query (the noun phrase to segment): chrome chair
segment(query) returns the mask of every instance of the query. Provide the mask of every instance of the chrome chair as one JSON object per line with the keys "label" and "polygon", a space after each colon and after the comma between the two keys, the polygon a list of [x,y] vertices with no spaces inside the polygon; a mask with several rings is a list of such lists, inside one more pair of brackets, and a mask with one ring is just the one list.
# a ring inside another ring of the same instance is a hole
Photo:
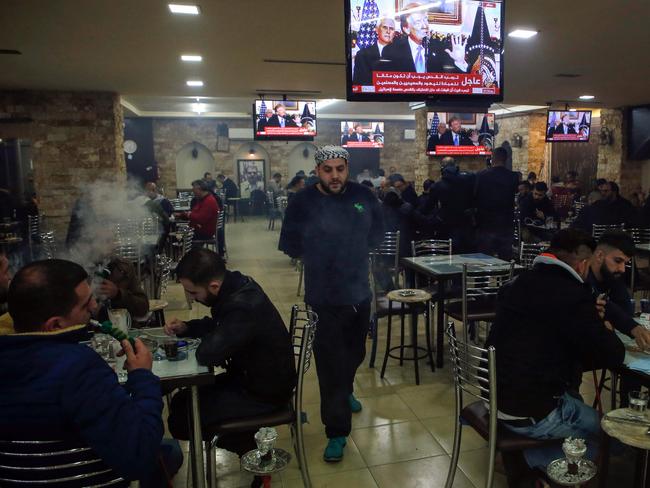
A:
{"label": "chrome chair", "polygon": [[92,449],[77,442],[58,440],[0,440],[0,486],[6,487],[15,486],[51,486],[71,488],[84,487],[111,487],[115,488],[128,487],[129,483],[113,472],[96,454]]}
{"label": "chrome chair", "polygon": [[302,287],[304,279],[304,263],[302,259],[299,257],[296,261],[296,269],[299,273],[298,282],[297,297],[301,296]]}
{"label": "chrome chair", "polygon": [[305,419],[302,407],[304,377],[310,366],[311,362],[313,344],[318,320],[317,314],[313,311],[301,309],[295,304],[291,312],[290,327],[289,331],[292,342],[298,375],[297,382],[290,404],[274,413],[253,417],[231,420],[218,425],[204,427],[204,439],[213,439],[207,445],[208,473],[211,488],[216,485],[216,459],[214,450],[220,436],[238,433],[253,433],[263,427],[271,427],[289,424],[294,449],[302,477],[304,488],[312,487],[308,467],[304,441],[303,426]]}
{"label": "chrome chair", "polygon": [[279,209],[278,202],[274,197],[274,194],[271,190],[266,192],[268,213],[269,219],[268,230],[275,230],[275,223],[276,219],[279,219],[283,216]]}
{"label": "chrome chair", "polygon": [[535,258],[545,251],[546,246],[540,244],[532,243],[525,243],[523,241],[520,245],[519,254],[519,264],[526,269],[532,268],[532,265]]}
{"label": "chrome chair", "polygon": [[645,244],[650,243],[650,228],[628,228],[624,231],[631,236],[635,244]]}
{"label": "chrome chair", "polygon": [[55,259],[58,250],[54,231],[49,231],[47,232],[43,232],[39,234],[41,259]]}
{"label": "chrome chair", "polygon": [[[457,338],[453,322],[450,322],[446,332],[450,348],[451,363],[453,370],[455,397],[455,426],[451,460],[445,488],[452,488],[460,453],[460,446],[463,426],[470,426],[488,442],[488,462],[485,488],[492,488],[494,481],[496,451],[502,452],[508,480],[508,486],[517,486],[515,478],[520,475],[512,467],[517,465],[511,461],[515,455],[521,456],[521,451],[531,448],[556,445],[563,440],[538,440],[521,436],[510,431],[505,427],[499,425],[498,418],[496,367],[496,352],[494,347],[482,348],[470,344]],[[465,394],[474,398],[472,403],[465,404]]]}
{"label": "chrome chair", "polygon": [[370,252],[370,256],[372,257],[374,263],[375,269],[383,264],[388,265],[388,269],[393,273],[393,284],[397,289],[400,285],[400,271],[399,260],[400,238],[400,231],[395,232],[385,232],[384,240],[380,245]]}
{"label": "chrome chair", "polygon": [[[445,240],[437,239],[429,239],[427,240],[411,241],[411,249],[413,257],[447,255],[451,256],[453,253],[452,239]],[[419,274],[415,272],[415,288],[420,288],[419,281]]]}
{"label": "chrome chair", "polygon": [[512,279],[514,271],[514,261],[507,266],[492,269],[486,267],[475,270],[470,270],[467,264],[463,264],[462,285],[462,300],[445,306],[445,312],[451,317],[462,322],[463,326],[463,337],[465,342],[469,342],[469,325],[476,322],[492,322],[496,316],[496,300],[499,288]]}
{"label": "chrome chair", "polygon": [[614,230],[621,231],[625,230],[625,226],[623,222],[619,224],[608,225],[602,224],[604,225],[598,224],[593,224],[592,229],[592,237],[597,240],[601,237],[603,233]]}

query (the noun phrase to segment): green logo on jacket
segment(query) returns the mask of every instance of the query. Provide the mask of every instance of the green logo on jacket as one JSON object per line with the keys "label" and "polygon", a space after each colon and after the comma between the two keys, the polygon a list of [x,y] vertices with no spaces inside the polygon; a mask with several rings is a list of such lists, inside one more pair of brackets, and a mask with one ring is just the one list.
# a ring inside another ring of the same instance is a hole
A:
{"label": "green logo on jacket", "polygon": [[365,207],[360,203],[355,203],[354,206],[356,210],[360,213],[366,212],[365,211]]}

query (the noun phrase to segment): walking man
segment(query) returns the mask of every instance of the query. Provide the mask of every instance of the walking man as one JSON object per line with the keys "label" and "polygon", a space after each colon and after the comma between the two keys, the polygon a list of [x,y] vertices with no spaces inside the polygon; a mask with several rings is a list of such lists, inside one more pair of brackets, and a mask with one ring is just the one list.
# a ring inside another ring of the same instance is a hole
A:
{"label": "walking man", "polygon": [[342,459],[347,437],[351,430],[351,413],[361,411],[362,405],[353,395],[354,376],[365,355],[365,342],[369,326],[371,293],[368,278],[369,273],[368,252],[383,241],[383,224],[379,202],[369,188],[349,180],[349,153],[339,146],[324,146],[315,153],[318,182],[295,194],[286,211],[281,234],[279,248],[293,258],[303,258],[305,278],[305,303],[315,311],[319,318],[314,346],[314,351],[321,398],[321,419],[325,426],[328,443],[324,453],[324,461],[337,462]]}

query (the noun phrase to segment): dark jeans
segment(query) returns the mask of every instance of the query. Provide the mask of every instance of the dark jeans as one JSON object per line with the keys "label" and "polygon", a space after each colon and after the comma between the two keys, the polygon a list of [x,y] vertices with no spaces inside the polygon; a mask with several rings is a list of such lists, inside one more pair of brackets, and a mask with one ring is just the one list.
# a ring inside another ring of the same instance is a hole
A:
{"label": "dark jeans", "polygon": [[167,486],[167,480],[171,480],[181,467],[183,463],[183,454],[180,445],[176,439],[163,439],[161,444],[160,459],[157,469],[153,472],[149,478],[140,480],[140,484],[141,488],[161,488]]}
{"label": "dark jeans", "polygon": [[354,306],[310,305],[319,316],[314,345],[314,352],[321,399],[321,419],[326,428],[326,434],[328,438],[349,436],[351,429],[351,411],[348,396],[353,393],[353,384],[355,375],[365,356],[365,343],[369,327],[370,313],[370,300]]}
{"label": "dark jeans", "polygon": [[512,224],[508,226],[492,226],[484,225],[478,228],[477,233],[477,247],[478,252],[495,256],[507,261],[512,259],[514,232]]}
{"label": "dark jeans", "polygon": [[[227,420],[238,419],[243,419],[273,412],[281,407],[276,404],[265,403],[251,397],[240,385],[236,379],[227,374],[222,374],[215,377],[214,385],[199,387],[200,423],[204,433],[211,426],[216,425]],[[175,439],[189,440],[190,426],[188,421],[190,408],[190,390],[182,390],[172,397],[168,421],[169,431]],[[218,446],[241,455],[256,447],[253,436],[255,431],[235,435],[219,437]],[[205,433],[203,438],[207,440]]]}

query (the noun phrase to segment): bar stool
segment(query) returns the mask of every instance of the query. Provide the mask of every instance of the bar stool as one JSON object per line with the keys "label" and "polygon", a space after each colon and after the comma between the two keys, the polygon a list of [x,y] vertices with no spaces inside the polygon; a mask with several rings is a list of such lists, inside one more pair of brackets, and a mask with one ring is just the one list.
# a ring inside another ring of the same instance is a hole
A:
{"label": "bar stool", "polygon": [[[387,295],[388,300],[387,331],[387,341],[380,377],[384,378],[388,358],[399,359],[401,367],[405,359],[414,361],[416,385],[420,384],[419,369],[419,359],[428,358],[433,372],[435,365],[432,352],[430,332],[430,302],[433,296],[424,290],[412,289],[400,289],[391,291]],[[392,313],[399,313],[401,325],[400,345],[391,347]],[[417,345],[417,315],[423,311],[426,319],[425,329],[426,337],[426,348]],[[411,345],[405,344],[405,315],[411,311]],[[405,348],[413,351],[411,358],[404,356]],[[400,311],[393,310],[393,301],[400,304]],[[394,350],[399,350],[399,355],[392,354]]]}

